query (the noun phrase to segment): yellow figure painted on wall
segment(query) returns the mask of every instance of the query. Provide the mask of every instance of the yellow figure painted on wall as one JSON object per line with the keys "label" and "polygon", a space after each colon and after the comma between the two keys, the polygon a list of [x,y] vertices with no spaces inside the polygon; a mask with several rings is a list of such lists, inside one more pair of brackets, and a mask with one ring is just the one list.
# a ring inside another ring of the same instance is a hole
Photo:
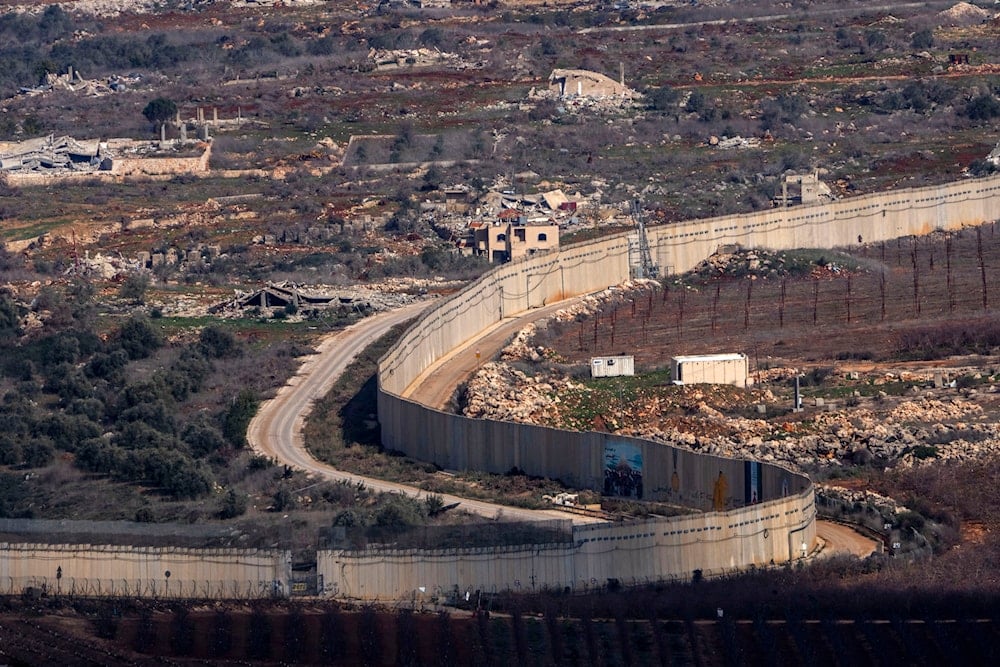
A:
{"label": "yellow figure painted on wall", "polygon": [[726,504],[726,500],[728,496],[728,482],[723,472],[721,470],[717,479],[714,485],[713,498],[713,509],[716,511],[724,511]]}

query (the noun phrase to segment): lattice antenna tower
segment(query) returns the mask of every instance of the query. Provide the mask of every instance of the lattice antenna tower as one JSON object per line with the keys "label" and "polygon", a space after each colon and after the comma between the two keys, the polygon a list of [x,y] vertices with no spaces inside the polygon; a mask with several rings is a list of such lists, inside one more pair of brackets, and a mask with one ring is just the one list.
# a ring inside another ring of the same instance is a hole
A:
{"label": "lattice antenna tower", "polygon": [[642,214],[640,201],[634,199],[631,203],[631,214],[635,222],[638,240],[640,259],[637,278],[644,278],[655,279],[659,277],[659,271],[657,266],[653,263],[645,225]]}

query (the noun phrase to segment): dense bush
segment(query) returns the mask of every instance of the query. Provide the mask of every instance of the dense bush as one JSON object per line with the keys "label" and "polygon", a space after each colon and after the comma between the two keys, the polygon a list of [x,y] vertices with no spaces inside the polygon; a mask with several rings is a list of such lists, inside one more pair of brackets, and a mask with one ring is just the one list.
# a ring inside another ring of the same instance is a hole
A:
{"label": "dense bush", "polygon": [[984,94],[970,100],[966,106],[965,111],[965,115],[972,120],[989,120],[1000,116],[1000,102],[991,94]]}
{"label": "dense bush", "polygon": [[233,334],[221,328],[209,326],[201,331],[199,339],[199,348],[205,356],[211,359],[217,359],[238,356],[242,354],[242,349]]}
{"label": "dense bush", "polygon": [[255,393],[249,389],[244,389],[235,397],[223,418],[223,434],[227,441],[236,447],[241,448],[246,445],[246,432],[249,424],[258,409],[259,401]]}
{"label": "dense bush", "polygon": [[246,497],[238,492],[234,489],[230,489],[223,498],[222,505],[219,514],[220,518],[225,519],[231,519],[242,515],[246,512],[247,506]]}
{"label": "dense bush", "polygon": [[905,359],[931,360],[955,355],[972,354],[987,354],[993,348],[1000,345],[1000,321],[985,319],[915,327],[901,331],[898,335],[897,345],[898,355]]}
{"label": "dense bush", "polygon": [[[216,371],[215,364],[240,358],[243,345],[229,332],[218,327],[205,327],[195,342],[165,347],[158,331],[148,320],[137,316],[126,320],[103,341],[69,311],[66,325],[47,326],[30,338],[16,333],[0,341],[4,361],[0,366],[3,374],[18,383],[18,390],[4,392],[0,412],[0,466],[44,467],[53,462],[56,450],[74,453],[73,462],[80,469],[109,476],[116,480],[153,486],[166,495],[177,499],[194,498],[208,494],[216,480],[206,463],[223,464],[245,440],[246,427],[258,407],[255,392],[245,388],[221,415],[201,410],[192,417],[182,416],[184,403],[200,394],[206,379]],[[50,290],[35,306],[47,310],[61,308],[69,302],[62,290]],[[132,365],[155,354],[158,361],[137,376]],[[8,297],[0,312],[17,313],[19,307]]]}
{"label": "dense bush", "polygon": [[147,320],[139,317],[133,317],[125,322],[121,327],[116,338],[116,344],[127,353],[129,358],[133,360],[148,358],[162,343],[159,336]]}

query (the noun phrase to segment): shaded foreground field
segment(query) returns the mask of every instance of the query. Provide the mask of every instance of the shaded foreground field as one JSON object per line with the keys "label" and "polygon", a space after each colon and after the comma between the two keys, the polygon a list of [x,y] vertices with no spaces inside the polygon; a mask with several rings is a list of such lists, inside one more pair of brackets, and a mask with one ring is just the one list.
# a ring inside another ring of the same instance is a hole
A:
{"label": "shaded foreground field", "polygon": [[188,611],[177,608],[134,608],[126,601],[110,601],[79,607],[80,615],[71,615],[68,605],[46,617],[34,617],[28,608],[0,616],[0,656],[14,664],[215,664],[246,664],[493,665],[625,665],[842,664],[993,665],[1000,635],[994,618],[961,616],[915,618],[888,614],[884,617],[811,615],[791,606],[785,614],[714,618],[697,617],[628,619],[624,616],[568,618],[551,613],[538,614],[478,612],[459,616],[444,613],[377,609],[345,610],[335,606],[204,608]]}

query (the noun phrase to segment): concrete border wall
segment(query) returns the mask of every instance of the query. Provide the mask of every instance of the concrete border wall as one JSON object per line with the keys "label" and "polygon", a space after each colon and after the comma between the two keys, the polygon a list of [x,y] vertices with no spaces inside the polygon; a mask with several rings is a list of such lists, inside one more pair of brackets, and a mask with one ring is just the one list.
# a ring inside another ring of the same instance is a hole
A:
{"label": "concrete border wall", "polygon": [[696,569],[707,578],[733,572],[749,563],[776,564],[801,556],[803,542],[810,548],[815,538],[815,511],[811,489],[799,495],[739,512],[716,512],[621,524],[598,524],[575,527],[573,543],[484,548],[425,550],[379,549],[319,551],[317,555],[317,571],[323,578],[327,594],[358,599],[422,599],[464,596],[467,591],[527,591],[545,589],[583,591],[607,585],[611,579],[626,585],[690,579]]}
{"label": "concrete border wall", "polygon": [[[801,516],[804,523],[771,524],[767,531],[721,535],[710,559],[705,557],[703,544],[635,544],[645,564],[641,570],[626,569],[635,580],[690,576],[689,564],[703,560],[710,570],[718,559],[732,569],[791,558],[800,537],[810,548],[815,536],[812,485],[806,477],[767,463],[757,464],[752,475],[747,462],[708,456],[648,441],[596,433],[565,432],[540,426],[470,419],[429,408],[400,395],[431,365],[504,318],[543,305],[624,282],[629,277],[627,232],[498,267],[428,313],[380,360],[378,406],[384,446],[449,469],[476,469],[502,473],[515,467],[530,474],[557,478],[577,488],[603,489],[604,459],[608,446],[623,442],[642,454],[643,497],[673,501],[699,509],[720,508],[727,526],[745,527],[756,523],[761,515]],[[688,271],[724,243],[778,249],[845,246],[980,224],[1000,218],[1000,176],[876,194],[832,202],[678,223],[648,230],[654,260],[665,274]],[[338,552],[343,571],[358,572],[340,583],[350,595],[398,595],[402,584],[379,584],[379,577],[392,577],[379,564],[392,561],[397,567],[418,568],[440,561],[462,569],[466,555],[404,554],[371,556]],[[479,576],[485,588],[509,586],[507,574],[462,575],[445,568],[422,586],[445,586]],[[593,564],[594,571],[615,572],[623,567],[617,553]],[[560,586],[571,574],[562,570],[541,584]],[[680,551],[666,559],[651,557],[661,549]]]}
{"label": "concrete border wall", "polygon": [[739,243],[744,246],[774,249],[846,247],[912,235],[923,235],[938,230],[952,230],[1000,219],[1000,174],[982,179],[969,179],[936,186],[898,190],[822,203],[705,219],[651,228],[648,233],[654,261],[670,273],[685,273],[717,250],[719,245]]}
{"label": "concrete border wall", "polygon": [[288,596],[291,577],[291,553],[287,551],[246,549],[191,549],[118,546],[30,544],[6,544],[0,544],[0,594],[19,594],[30,588],[40,591],[87,596],[157,597],[207,599],[251,599]]}
{"label": "concrete border wall", "polygon": [[[729,509],[751,504],[746,461],[698,453],[643,439],[605,433],[568,431],[528,424],[468,418],[427,408],[415,402],[401,399],[394,403],[390,418],[406,431],[406,442],[394,441],[393,449],[401,449],[414,458],[433,462],[448,470],[480,470],[502,475],[514,468],[533,474],[557,478],[573,488],[605,490],[605,455],[610,449],[630,446],[642,456],[642,498],[679,504],[705,511],[720,507]],[[757,503],[806,491],[811,485],[806,477],[776,465],[760,464]],[[720,504],[715,499],[720,472],[725,480]],[[380,404],[380,420],[385,434],[387,420]]]}

